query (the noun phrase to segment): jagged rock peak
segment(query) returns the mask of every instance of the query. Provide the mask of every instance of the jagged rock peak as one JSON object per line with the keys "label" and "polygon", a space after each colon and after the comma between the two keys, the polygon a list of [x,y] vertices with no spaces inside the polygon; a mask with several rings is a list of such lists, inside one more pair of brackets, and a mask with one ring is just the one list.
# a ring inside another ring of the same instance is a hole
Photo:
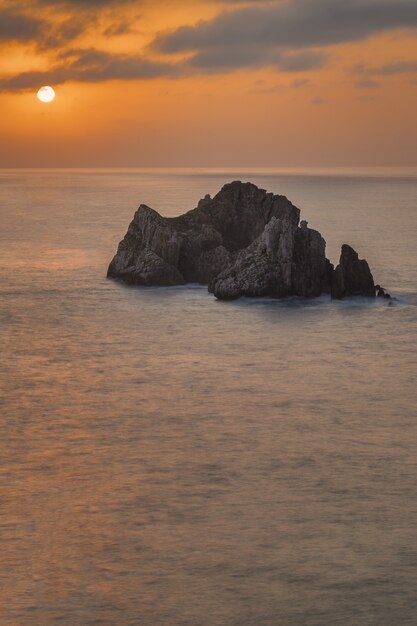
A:
{"label": "jagged rock peak", "polygon": [[336,268],[333,273],[331,285],[331,297],[334,299],[342,299],[349,296],[365,296],[374,297],[376,294],[376,290],[373,277],[368,264],[366,260],[359,259],[358,253],[353,248],[344,243],[342,246],[339,264]]}

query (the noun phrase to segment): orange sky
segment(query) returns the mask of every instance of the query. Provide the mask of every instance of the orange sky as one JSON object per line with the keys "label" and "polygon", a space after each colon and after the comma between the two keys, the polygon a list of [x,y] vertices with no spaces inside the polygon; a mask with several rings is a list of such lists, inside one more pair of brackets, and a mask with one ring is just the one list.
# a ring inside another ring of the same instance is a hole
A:
{"label": "orange sky", "polygon": [[[86,166],[145,167],[162,166],[238,167],[350,165],[417,165],[417,2],[413,0],[228,0],[57,0],[0,1],[0,167]],[[56,101],[43,105],[36,97],[37,89],[46,83],[56,88]]]}

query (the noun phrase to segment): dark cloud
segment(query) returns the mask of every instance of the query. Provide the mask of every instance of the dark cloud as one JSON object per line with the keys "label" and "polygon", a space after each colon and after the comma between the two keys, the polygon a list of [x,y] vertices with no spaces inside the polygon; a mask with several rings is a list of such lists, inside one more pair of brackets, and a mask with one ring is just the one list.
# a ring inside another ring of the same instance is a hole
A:
{"label": "dark cloud", "polygon": [[175,70],[175,65],[164,63],[156,63],[148,60],[140,56],[132,56],[120,54],[113,54],[94,49],[87,50],[72,50],[62,53],[59,58],[64,61],[69,61],[69,65],[65,68],[69,76],[66,80],[77,80],[98,81],[119,79],[124,80],[154,78],[162,76],[171,75]]}
{"label": "dark cloud", "polygon": [[163,52],[172,53],[209,48],[217,46],[230,47],[252,45],[268,47],[272,45],[298,48],[322,46],[361,39],[372,34],[397,28],[417,27],[417,3],[413,0],[346,0],[342,1],[328,0],[291,0],[258,7],[245,8],[236,11],[223,13],[210,21],[200,23],[193,27],[181,27],[172,33],[160,35],[154,42],[154,46]]}
{"label": "dark cloud", "polygon": [[101,82],[111,80],[128,80],[151,79],[163,76],[175,76],[177,69],[175,65],[163,63],[155,63],[139,56],[114,55],[94,49],[87,50],[70,50],[59,55],[57,65],[50,70],[41,72],[37,71],[25,72],[15,76],[0,79],[0,91],[5,92],[35,89],[44,84],[58,85],[69,81],[90,82]]}
{"label": "dark cloud", "polygon": [[386,76],[409,73],[417,73],[417,60],[403,60],[375,67],[370,67],[363,64],[357,64],[352,68],[354,73],[371,76]]}
{"label": "dark cloud", "polygon": [[113,37],[122,35],[127,34],[133,32],[130,22],[120,21],[122,22],[113,22],[110,26],[105,29],[103,34],[107,37]]}
{"label": "dark cloud", "polygon": [[97,17],[92,13],[79,15],[76,11],[68,17],[61,15],[61,20],[57,20],[52,22],[25,14],[21,13],[17,13],[9,9],[0,9],[0,42],[13,41],[18,41],[24,43],[30,43],[40,50],[51,49],[58,49],[72,41],[94,24],[97,22]]}
{"label": "dark cloud", "polygon": [[293,52],[286,52],[285,54],[281,54],[278,65],[281,70],[291,72],[306,71],[322,67],[326,62],[328,57],[324,52],[311,50],[310,51],[304,50],[305,51]]}
{"label": "dark cloud", "polygon": [[282,71],[289,72],[305,71],[321,67],[326,63],[327,55],[322,52],[311,50],[296,51],[264,50],[249,46],[244,49],[219,47],[215,49],[204,50],[193,55],[182,63],[184,69],[188,68],[189,71],[220,72],[230,71],[252,67],[273,66]]}
{"label": "dark cloud", "polygon": [[45,23],[42,28],[42,36],[38,37],[35,42],[37,48],[41,50],[58,50],[66,46],[77,38],[96,23],[96,17],[92,15],[87,16],[72,16],[59,23],[53,24]]}
{"label": "dark cloud", "polygon": [[[320,65],[318,55],[314,60],[312,49],[340,43],[359,40],[371,35],[392,29],[417,27],[417,0],[285,0],[224,12],[210,21],[201,22],[194,26],[182,27],[173,32],[160,34],[151,45],[153,49],[166,54],[190,53],[194,55],[188,62],[193,66],[212,70],[272,64],[276,58],[280,67],[292,71],[307,69],[310,61],[312,68]],[[291,55],[283,56],[285,50],[307,50],[306,57]]]}
{"label": "dark cloud", "polygon": [[[133,32],[131,21],[127,19],[125,10],[129,4],[133,6],[139,6],[144,3],[140,0],[35,0],[35,6],[26,6],[26,12],[18,11],[13,8],[13,2],[0,9],[0,41],[18,41],[31,43],[39,50],[58,50],[70,44],[78,37],[99,23],[103,23],[103,34],[108,38]],[[54,9],[54,14],[39,10],[37,16],[36,9],[47,8]]]}
{"label": "dark cloud", "polygon": [[274,0],[215,0],[218,4],[229,5],[254,5],[252,6],[263,4],[267,4]]}
{"label": "dark cloud", "polygon": [[[225,9],[214,19],[158,35],[144,56],[132,54],[115,54],[94,50],[73,50],[62,53],[70,46],[75,47],[77,38],[93,26],[101,28],[106,38],[131,33],[131,25],[124,10],[126,6],[138,7],[152,0],[36,0],[38,6],[57,7],[57,17],[52,24],[37,17],[9,8],[0,9],[0,40],[19,40],[32,43],[40,50],[54,51],[55,63],[49,72],[26,72],[14,77],[0,79],[0,90],[32,89],[43,83],[59,84],[70,80],[96,82],[116,79],[123,80],[146,79],[164,76],[186,76],[198,73],[214,73],[269,66],[283,72],[303,72],[322,67],[329,59],[325,46],[341,42],[357,40],[373,34],[391,29],[417,26],[417,0],[278,0],[261,1],[217,0]],[[417,61],[402,61],[379,67],[355,66],[354,71],[357,75],[357,87],[375,86],[371,76],[393,74],[417,71]],[[183,60],[175,63],[151,60],[153,50],[163,54],[184,54]],[[155,0],[163,4],[175,6],[175,0]],[[38,11],[42,16],[47,11]]]}
{"label": "dark cloud", "polygon": [[[50,6],[55,5],[65,5],[69,7],[81,8],[90,9],[96,9],[118,4],[118,5],[130,3],[132,4],[134,0],[37,0],[37,4],[40,5]],[[136,5],[140,3],[136,1]]]}
{"label": "dark cloud", "polygon": [[0,8],[0,41],[30,41],[37,37],[42,27],[42,22],[36,18],[12,10],[7,8]]}

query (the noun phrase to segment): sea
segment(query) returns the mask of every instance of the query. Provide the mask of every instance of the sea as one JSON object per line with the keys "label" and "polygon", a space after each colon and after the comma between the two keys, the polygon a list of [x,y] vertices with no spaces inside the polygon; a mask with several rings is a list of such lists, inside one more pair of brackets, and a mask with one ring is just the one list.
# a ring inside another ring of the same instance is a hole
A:
{"label": "sea", "polygon": [[[417,359],[417,169],[234,170],[0,170],[0,365],[1,387],[0,454],[0,625],[6,626],[415,626],[417,622]],[[195,207],[200,198],[233,180],[250,181],[267,190],[287,196],[326,240],[328,258],[337,264],[341,243],[349,243],[367,260],[376,279],[396,300],[356,298],[331,302],[328,296],[312,299],[246,299],[220,303],[201,285],[167,288],[134,288],[105,278],[108,265],[140,202],[170,217]]]}

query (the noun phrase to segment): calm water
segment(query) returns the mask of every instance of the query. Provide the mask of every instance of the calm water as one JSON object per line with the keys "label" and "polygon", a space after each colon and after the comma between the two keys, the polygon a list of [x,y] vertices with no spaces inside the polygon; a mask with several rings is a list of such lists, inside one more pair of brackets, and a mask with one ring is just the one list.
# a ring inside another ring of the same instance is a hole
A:
{"label": "calm water", "polygon": [[[409,172],[314,174],[287,173],[2,171],[0,177],[1,242],[0,259],[0,314],[2,409],[0,429],[0,575],[1,625],[236,626],[401,626],[417,624],[417,503],[416,360],[417,278],[416,274],[417,176]],[[205,193],[215,193],[223,183],[237,178],[254,182],[271,191],[283,193],[302,209],[302,216],[327,239],[329,257],[335,261],[345,240],[368,259],[376,279],[399,298],[395,306],[362,300],[329,303],[328,299],[219,303],[201,287],[135,290],[105,279],[107,265],[140,201],[170,216],[193,207]]]}

